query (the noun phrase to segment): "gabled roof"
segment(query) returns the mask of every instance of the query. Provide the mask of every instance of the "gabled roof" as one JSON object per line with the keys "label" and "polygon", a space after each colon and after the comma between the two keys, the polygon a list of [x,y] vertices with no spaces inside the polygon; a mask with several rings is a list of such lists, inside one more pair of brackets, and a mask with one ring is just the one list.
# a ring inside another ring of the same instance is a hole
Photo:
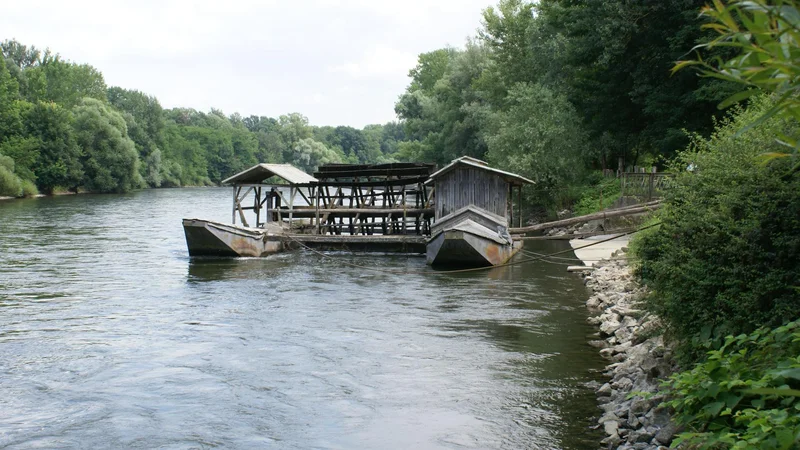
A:
{"label": "gabled roof", "polygon": [[269,164],[263,163],[252,167],[222,181],[222,184],[257,184],[273,176],[277,176],[290,184],[295,185],[313,184],[319,182],[316,178],[289,164]]}
{"label": "gabled roof", "polygon": [[431,175],[429,179],[425,184],[430,184],[437,178],[451,171],[460,166],[465,166],[494,173],[502,177],[508,183],[515,186],[520,186],[526,184],[535,184],[535,182],[519,175],[490,167],[486,162],[468,156],[464,156],[454,160],[448,165]]}

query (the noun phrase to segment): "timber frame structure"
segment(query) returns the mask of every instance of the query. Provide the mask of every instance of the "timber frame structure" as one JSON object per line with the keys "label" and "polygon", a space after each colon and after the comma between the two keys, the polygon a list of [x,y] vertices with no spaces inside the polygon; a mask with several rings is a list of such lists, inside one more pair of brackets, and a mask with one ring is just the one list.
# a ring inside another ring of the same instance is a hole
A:
{"label": "timber frame structure", "polygon": [[[434,215],[433,189],[423,184],[435,169],[434,164],[408,163],[393,163],[369,165],[331,164],[322,166],[311,176],[288,164],[259,164],[221,182],[233,186],[233,207],[232,220],[235,225],[238,216],[243,226],[249,228],[265,228],[269,225],[276,225],[290,233],[325,235],[430,235],[432,219]],[[245,211],[255,216],[252,227],[248,221]]]}

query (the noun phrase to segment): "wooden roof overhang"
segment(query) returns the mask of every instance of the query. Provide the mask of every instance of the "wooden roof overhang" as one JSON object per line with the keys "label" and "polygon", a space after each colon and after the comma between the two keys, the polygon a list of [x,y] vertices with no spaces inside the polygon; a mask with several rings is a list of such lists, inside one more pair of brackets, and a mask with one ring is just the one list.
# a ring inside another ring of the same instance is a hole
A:
{"label": "wooden roof overhang", "polygon": [[535,184],[535,182],[517,174],[490,167],[486,162],[468,156],[464,156],[454,160],[449,164],[438,171],[430,175],[429,179],[424,184],[430,184],[436,181],[434,180],[459,167],[469,167],[493,173],[503,178],[509,185],[517,187],[527,184]]}
{"label": "wooden roof overhang", "polygon": [[297,187],[308,187],[317,185],[318,181],[316,178],[289,164],[272,164],[262,163],[245,170],[222,181],[221,184],[236,185],[255,185],[264,184],[264,181],[275,176],[285,181],[287,185]]}

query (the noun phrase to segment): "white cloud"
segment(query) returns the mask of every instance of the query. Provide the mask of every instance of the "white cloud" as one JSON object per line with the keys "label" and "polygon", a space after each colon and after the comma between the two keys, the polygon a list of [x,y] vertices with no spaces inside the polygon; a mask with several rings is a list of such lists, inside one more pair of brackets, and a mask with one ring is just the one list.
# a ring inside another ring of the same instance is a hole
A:
{"label": "white cloud", "polygon": [[394,75],[400,73],[406,72],[416,64],[417,56],[412,53],[386,47],[372,48],[365,52],[362,58],[356,61],[330,67],[328,70],[335,73],[344,73],[355,78],[360,78],[376,76]]}
{"label": "white cloud", "polygon": [[495,0],[416,0],[394,1],[364,0],[241,0],[224,2],[216,0],[62,1],[30,0],[26,2],[7,2],[0,18],[0,39],[16,39],[24,44],[48,47],[73,61],[90,64],[102,71],[108,84],[139,90],[156,96],[165,107],[187,106],[206,111],[213,106],[226,112],[274,116],[295,111],[306,114],[314,124],[359,126],[394,119],[394,103],[408,83],[407,73],[416,63],[417,54],[450,45],[461,46],[480,24],[480,11]]}

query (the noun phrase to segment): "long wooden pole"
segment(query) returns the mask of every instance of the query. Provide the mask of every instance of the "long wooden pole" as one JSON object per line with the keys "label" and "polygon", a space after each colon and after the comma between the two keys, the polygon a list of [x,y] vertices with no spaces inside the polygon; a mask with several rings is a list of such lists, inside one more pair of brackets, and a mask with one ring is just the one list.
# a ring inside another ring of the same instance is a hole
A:
{"label": "long wooden pole", "polygon": [[623,208],[615,210],[609,210],[587,215],[570,218],[552,222],[541,223],[526,227],[510,228],[508,233],[526,233],[551,228],[571,225],[582,222],[636,214],[649,212],[659,209],[662,205],[659,201],[627,208]]}

